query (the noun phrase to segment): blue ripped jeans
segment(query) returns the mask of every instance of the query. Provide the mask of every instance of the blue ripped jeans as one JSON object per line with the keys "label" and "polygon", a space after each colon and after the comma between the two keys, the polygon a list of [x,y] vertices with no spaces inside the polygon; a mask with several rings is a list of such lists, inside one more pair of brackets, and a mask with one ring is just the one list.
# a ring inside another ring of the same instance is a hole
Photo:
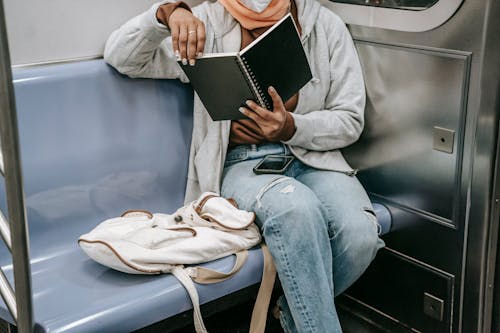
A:
{"label": "blue ripped jeans", "polygon": [[228,152],[225,164],[222,185],[222,196],[234,198],[241,208],[255,212],[265,240],[273,257],[285,295],[278,300],[281,324],[286,333],[297,332],[342,332],[333,298],[349,287],[366,269],[384,243],[377,235],[377,224],[369,198],[357,178],[341,173],[314,169],[295,159],[284,175],[271,174],[261,175],[254,174],[252,169],[265,155],[290,153],[284,144],[263,144],[236,146]]}

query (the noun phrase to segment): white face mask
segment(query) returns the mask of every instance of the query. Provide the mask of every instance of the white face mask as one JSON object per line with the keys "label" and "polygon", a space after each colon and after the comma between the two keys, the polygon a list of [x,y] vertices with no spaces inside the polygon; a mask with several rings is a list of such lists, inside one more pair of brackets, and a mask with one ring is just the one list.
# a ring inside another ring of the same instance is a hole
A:
{"label": "white face mask", "polygon": [[273,0],[239,0],[244,6],[251,10],[255,12],[260,13],[266,9],[272,1]]}

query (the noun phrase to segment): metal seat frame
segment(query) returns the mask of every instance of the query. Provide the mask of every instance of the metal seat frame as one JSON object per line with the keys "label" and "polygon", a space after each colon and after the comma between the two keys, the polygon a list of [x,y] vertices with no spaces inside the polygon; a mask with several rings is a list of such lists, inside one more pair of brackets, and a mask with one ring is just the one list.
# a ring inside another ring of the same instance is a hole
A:
{"label": "metal seat frame", "polygon": [[0,0],[0,139],[1,143],[0,172],[5,179],[8,210],[8,220],[4,212],[0,212],[0,233],[12,256],[14,276],[14,289],[10,284],[3,272],[0,268],[0,293],[10,312],[16,324],[19,333],[34,332],[34,322],[31,287],[30,261],[28,239],[28,233],[20,156],[15,100],[12,79],[12,75],[6,28],[6,24],[3,1]]}

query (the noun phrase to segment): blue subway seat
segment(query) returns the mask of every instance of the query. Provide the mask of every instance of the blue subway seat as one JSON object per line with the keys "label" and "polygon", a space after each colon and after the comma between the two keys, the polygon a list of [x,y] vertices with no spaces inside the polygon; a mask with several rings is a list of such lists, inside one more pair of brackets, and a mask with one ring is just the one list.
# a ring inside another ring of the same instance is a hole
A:
{"label": "blue subway seat", "polygon": [[384,235],[388,233],[391,229],[392,217],[390,212],[387,207],[379,203],[373,203],[373,205],[374,211],[377,217],[378,222],[380,226],[380,235]]}
{"label": "blue subway seat", "polygon": [[[129,79],[119,74],[101,60],[32,67],[15,70],[14,76],[26,200],[29,223],[35,320],[38,332],[128,332],[147,326],[183,312],[191,308],[190,300],[181,284],[172,275],[150,276],[129,275],[111,270],[92,261],[78,248],[77,239],[104,219],[118,215],[128,209],[144,209],[155,212],[171,212],[182,205],[187,174],[187,165],[192,126],[192,106],[193,92],[189,86],[173,80]],[[260,282],[262,271],[262,255],[260,249],[251,249],[248,261],[239,273],[231,279],[215,285],[198,285],[200,300],[203,304]],[[390,230],[390,214],[384,206],[374,205],[383,232]],[[12,283],[11,258],[6,248],[0,248],[0,263]],[[228,257],[206,264],[218,270],[228,271],[232,266],[234,258]],[[5,306],[0,303],[0,318],[13,322]],[[5,213],[5,193],[0,193],[0,205]]]}

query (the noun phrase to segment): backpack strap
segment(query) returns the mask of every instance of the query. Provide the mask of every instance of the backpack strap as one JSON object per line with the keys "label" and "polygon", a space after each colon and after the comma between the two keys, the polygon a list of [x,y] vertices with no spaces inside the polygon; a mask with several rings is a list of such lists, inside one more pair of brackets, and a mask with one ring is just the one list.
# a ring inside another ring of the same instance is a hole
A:
{"label": "backpack strap", "polygon": [[208,333],[203,321],[200,308],[199,300],[199,296],[196,290],[196,288],[191,278],[186,271],[183,266],[177,266],[172,270],[172,274],[179,280],[184,287],[188,293],[192,303],[193,307],[193,316],[195,329],[196,333]]}
{"label": "backpack strap", "polygon": [[[238,272],[245,262],[248,256],[248,251],[244,250],[236,253],[236,260],[231,272],[225,273],[199,266],[185,268],[182,266],[178,266],[172,270],[172,274],[181,282],[187,291],[192,301],[193,307],[194,326],[197,333],[208,333],[204,325],[201,313],[198,294],[193,281],[202,284],[210,284],[224,281],[228,279]],[[267,316],[270,300],[276,277],[276,269],[266,244],[261,244],[264,264],[262,279],[252,314],[249,333],[264,333],[266,325]]]}
{"label": "backpack strap", "polygon": [[193,319],[196,333],[208,333],[203,321],[200,308],[199,300],[199,296],[193,281],[202,284],[208,284],[220,282],[228,279],[238,272],[246,261],[249,252],[245,250],[235,253],[236,260],[231,272],[225,273],[198,266],[196,267],[189,267],[185,268],[181,265],[175,267],[171,272],[185,288],[191,300],[193,307]]}
{"label": "backpack strap", "polygon": [[263,242],[261,246],[264,260],[263,275],[256,301],[253,310],[251,320],[249,333],[264,333],[266,325],[267,315],[271,296],[274,286],[277,272],[271,255],[266,245]]}
{"label": "backpack strap", "polygon": [[205,267],[199,266],[195,267],[191,267],[185,268],[190,277],[196,282],[202,284],[209,284],[221,282],[226,280],[230,278],[239,271],[246,261],[248,257],[248,251],[244,250],[236,253],[236,260],[233,267],[230,272],[226,273],[214,270]]}

